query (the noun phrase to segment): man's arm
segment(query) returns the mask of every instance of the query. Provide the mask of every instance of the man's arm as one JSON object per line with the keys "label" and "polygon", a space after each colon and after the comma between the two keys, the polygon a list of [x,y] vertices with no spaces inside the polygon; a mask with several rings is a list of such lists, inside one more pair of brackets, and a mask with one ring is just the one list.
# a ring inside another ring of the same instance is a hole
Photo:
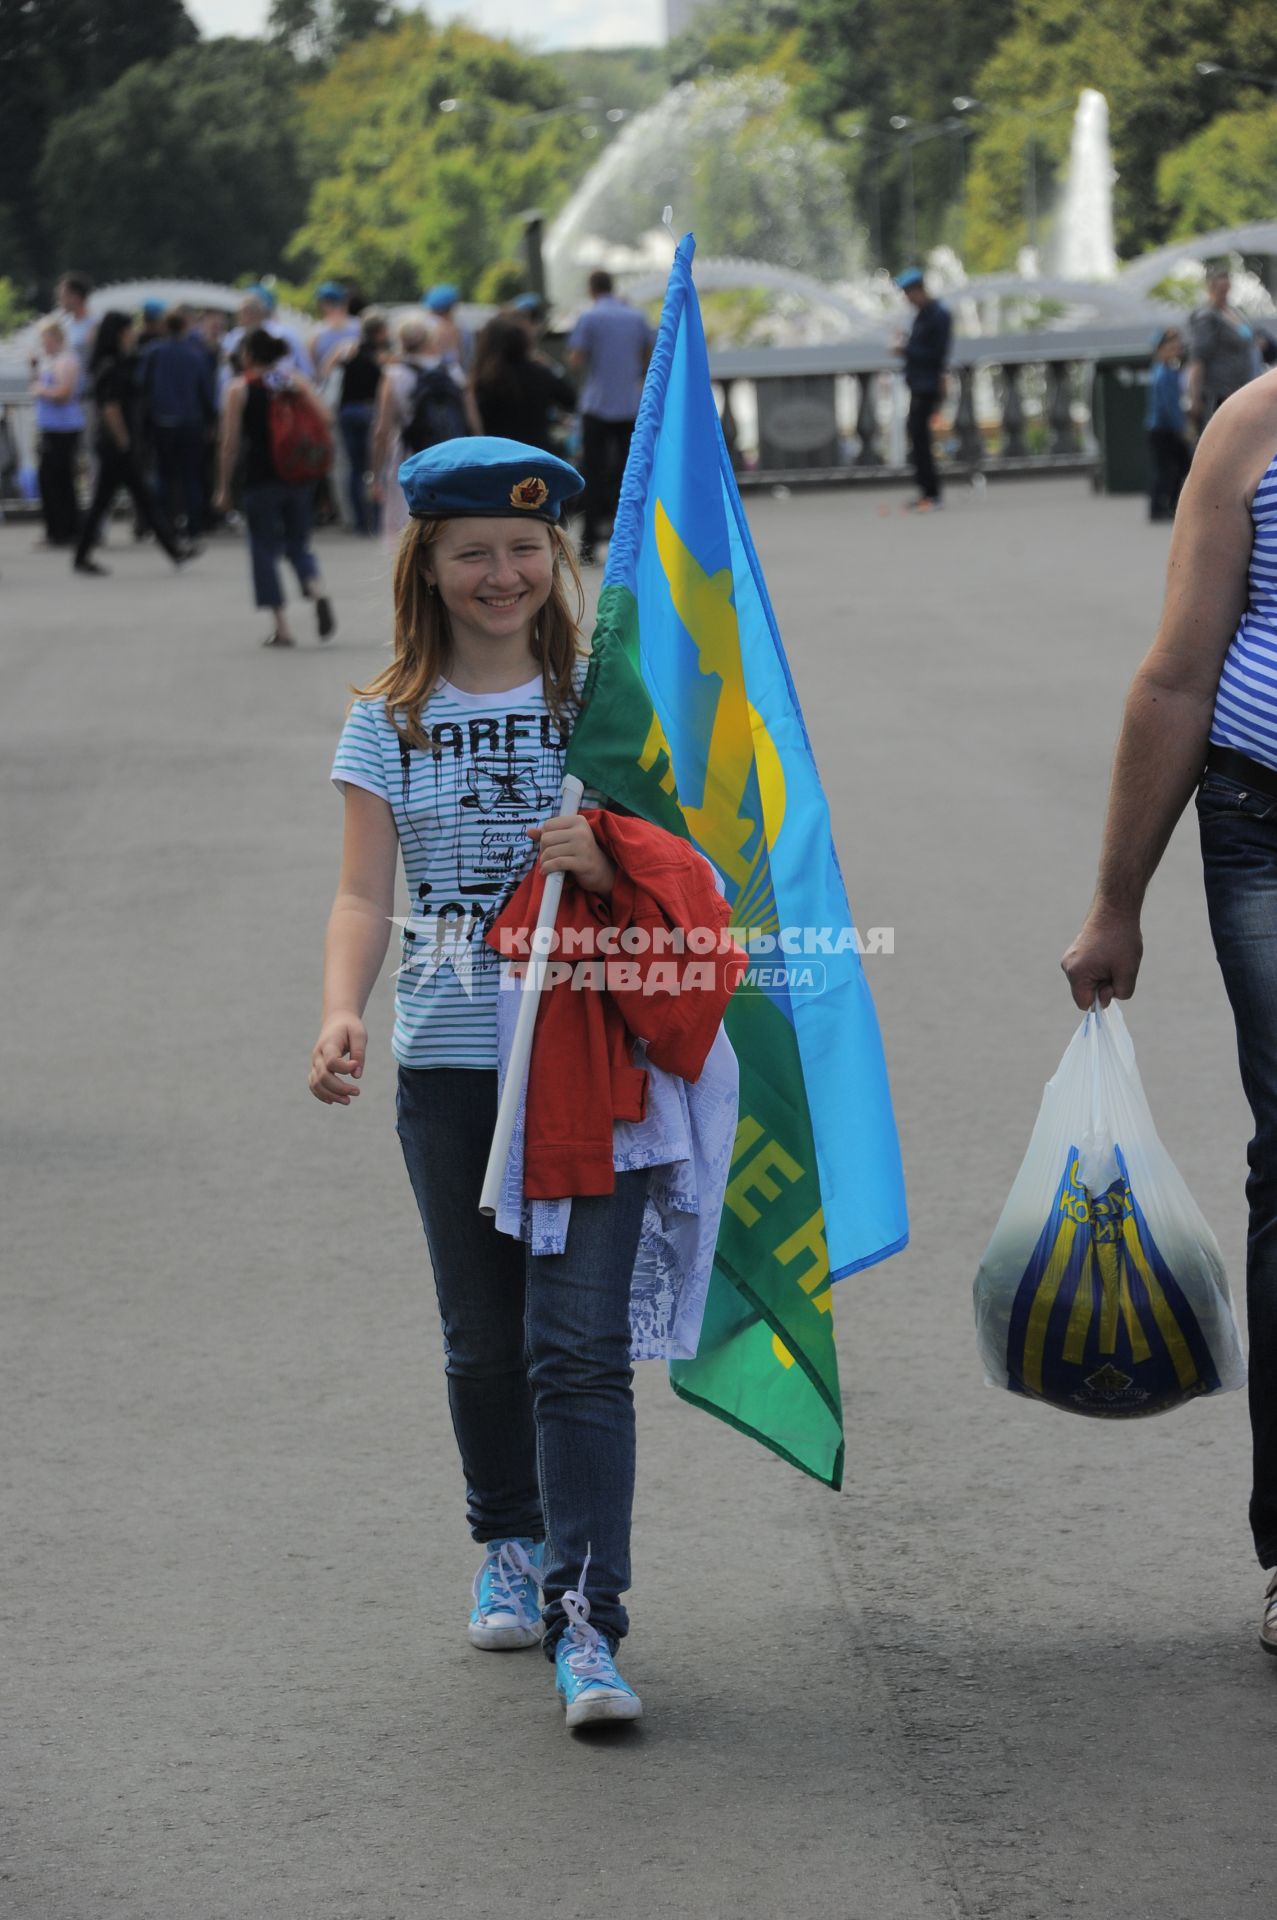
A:
{"label": "man's arm", "polygon": [[1221,668],[1247,599],[1247,573],[1253,534],[1248,503],[1277,442],[1277,414],[1271,392],[1258,396],[1251,387],[1220,411],[1203,437],[1177,511],[1161,622],[1155,641],[1135,675],[1127,697],[1113,771],[1095,895],[1085,923],[1061,962],[1079,1008],[1132,995],[1142,955],[1140,917],[1145,891],[1203,769]]}

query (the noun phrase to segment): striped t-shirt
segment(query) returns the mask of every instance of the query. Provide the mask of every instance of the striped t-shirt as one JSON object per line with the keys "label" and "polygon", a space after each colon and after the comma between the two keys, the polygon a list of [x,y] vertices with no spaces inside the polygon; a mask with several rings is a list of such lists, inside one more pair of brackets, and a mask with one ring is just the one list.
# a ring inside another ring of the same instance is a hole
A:
{"label": "striped t-shirt", "polygon": [[496,1068],[496,1001],[501,963],[482,937],[532,864],[535,850],[526,830],[558,812],[568,728],[553,720],[539,679],[493,695],[466,693],[443,681],[432,692],[423,711],[423,726],[440,750],[437,754],[411,749],[406,759],[380,698],[355,701],[338,744],[331,778],[341,792],[349,782],[384,798],[391,805],[399,835],[409,902],[397,974],[392,1052],[407,1067]]}
{"label": "striped t-shirt", "polygon": [[1218,686],[1210,742],[1235,749],[1277,770],[1277,455],[1269,465],[1252,499],[1253,545],[1249,564],[1247,605],[1224,661]]}

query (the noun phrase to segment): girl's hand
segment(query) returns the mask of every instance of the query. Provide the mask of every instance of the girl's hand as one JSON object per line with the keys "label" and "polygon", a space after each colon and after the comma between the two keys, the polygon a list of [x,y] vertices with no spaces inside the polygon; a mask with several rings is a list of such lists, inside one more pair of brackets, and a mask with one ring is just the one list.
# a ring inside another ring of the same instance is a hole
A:
{"label": "girl's hand", "polygon": [[367,1035],[363,1022],[355,1014],[338,1014],[325,1021],[312,1055],[308,1084],[313,1095],[324,1104],[348,1105],[360,1093],[360,1088],[341,1076],[346,1073],[357,1079],[362,1073],[366,1055]]}
{"label": "girl's hand", "polygon": [[590,892],[610,895],[617,871],[596,840],[588,822],[580,815],[554,816],[541,826],[528,829],[529,837],[539,845],[541,872],[546,875],[558,871],[571,875],[581,887]]}

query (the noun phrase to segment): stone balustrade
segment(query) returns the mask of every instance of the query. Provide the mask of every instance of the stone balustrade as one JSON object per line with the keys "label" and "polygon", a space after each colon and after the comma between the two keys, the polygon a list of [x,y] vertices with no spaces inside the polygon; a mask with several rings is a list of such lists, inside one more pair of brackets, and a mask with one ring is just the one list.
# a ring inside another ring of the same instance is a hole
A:
{"label": "stone balustrade", "polygon": [[[903,425],[908,402],[896,355],[878,343],[849,341],[808,348],[723,349],[710,354],[725,439],[742,486],[889,482],[909,475]],[[960,475],[1074,471],[1094,474],[1098,463],[1089,403],[1097,361],[1124,362],[1130,380],[1141,381],[1148,358],[1148,337],[1104,330],[956,339],[936,443],[941,469]],[[24,380],[0,378],[0,398],[21,463],[34,461],[35,436]],[[3,499],[15,501],[16,475],[6,474]]]}

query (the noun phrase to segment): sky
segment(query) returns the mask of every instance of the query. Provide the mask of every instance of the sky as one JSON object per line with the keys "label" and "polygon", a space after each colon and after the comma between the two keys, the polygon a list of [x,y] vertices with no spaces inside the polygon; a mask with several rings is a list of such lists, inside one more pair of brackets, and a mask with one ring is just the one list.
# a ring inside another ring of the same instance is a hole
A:
{"label": "sky", "polygon": [[[437,23],[454,16],[481,31],[510,37],[534,48],[631,45],[660,43],[664,37],[664,0],[541,0],[533,7],[525,0],[467,0],[462,6],[450,0],[434,0],[426,9]],[[270,0],[184,0],[188,10],[206,36],[228,35],[251,36],[262,33]]]}

